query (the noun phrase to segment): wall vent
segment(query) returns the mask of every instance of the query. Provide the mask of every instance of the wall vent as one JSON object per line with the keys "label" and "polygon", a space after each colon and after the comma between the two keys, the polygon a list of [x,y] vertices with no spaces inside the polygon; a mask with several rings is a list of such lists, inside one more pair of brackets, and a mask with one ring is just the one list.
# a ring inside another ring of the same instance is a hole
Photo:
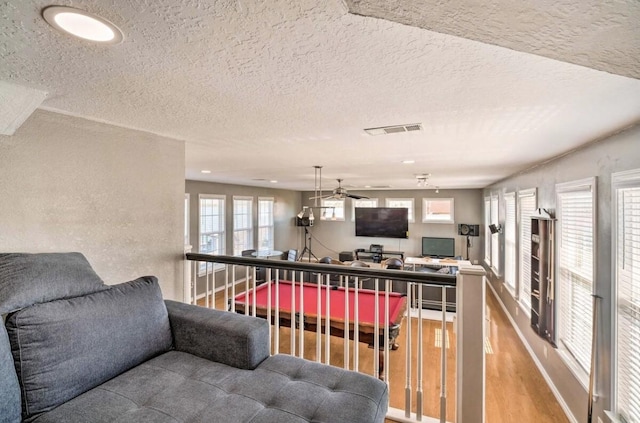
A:
{"label": "wall vent", "polygon": [[419,122],[414,124],[410,124],[389,126],[373,128],[365,128],[364,131],[370,135],[374,136],[377,135],[382,135],[407,132],[420,131],[422,130],[422,126]]}

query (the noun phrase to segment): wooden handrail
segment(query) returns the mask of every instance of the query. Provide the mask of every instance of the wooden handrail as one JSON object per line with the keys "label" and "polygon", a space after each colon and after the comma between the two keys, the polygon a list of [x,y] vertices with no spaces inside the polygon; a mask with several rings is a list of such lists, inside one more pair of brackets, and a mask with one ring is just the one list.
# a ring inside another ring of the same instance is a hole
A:
{"label": "wooden handrail", "polygon": [[367,268],[328,264],[289,261],[247,257],[241,256],[216,255],[197,253],[186,253],[186,260],[246,266],[261,267],[284,270],[289,270],[329,274],[337,274],[365,278],[391,279],[395,281],[399,281],[444,286],[456,286],[456,275],[446,274],[417,272],[413,271]]}

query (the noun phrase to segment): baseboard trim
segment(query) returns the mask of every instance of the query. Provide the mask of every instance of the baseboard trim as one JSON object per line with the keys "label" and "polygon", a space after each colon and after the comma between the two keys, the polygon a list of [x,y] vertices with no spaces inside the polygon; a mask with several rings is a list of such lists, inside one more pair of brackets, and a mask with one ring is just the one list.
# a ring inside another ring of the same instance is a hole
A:
{"label": "baseboard trim", "polygon": [[571,411],[548,374],[535,354],[526,340],[526,339],[507,309],[502,300],[490,282],[487,279],[487,284],[493,293],[494,297],[498,302],[516,332],[522,343],[534,362],[534,363],[542,375],[565,414],[571,423],[578,423],[578,421]]}

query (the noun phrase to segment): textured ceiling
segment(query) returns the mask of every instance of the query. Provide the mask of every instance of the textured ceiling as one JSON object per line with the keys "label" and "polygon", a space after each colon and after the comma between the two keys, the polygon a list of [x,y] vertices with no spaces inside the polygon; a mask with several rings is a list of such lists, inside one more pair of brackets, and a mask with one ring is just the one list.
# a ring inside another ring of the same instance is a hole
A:
{"label": "textured ceiling", "polygon": [[351,13],[385,19],[430,30],[551,58],[633,78],[640,79],[640,0],[542,0],[531,1],[513,0],[466,0],[444,1],[422,0],[345,0]]}
{"label": "textured ceiling", "polygon": [[[43,21],[39,13],[50,1],[0,1],[0,79],[48,91],[44,108],[186,140],[186,178],[307,190],[313,189],[313,165],[323,165],[324,187],[332,186],[331,178],[344,178],[346,186],[389,186],[393,188],[416,188],[415,174],[431,172],[431,184],[446,188],[482,187],[522,169],[640,121],[640,80],[506,48],[450,35],[440,28],[431,30],[349,13],[341,0],[274,0],[270,2],[173,0],[101,0],[57,1],[99,14],[119,26],[125,34],[124,43],[114,46],[93,45],[56,32]],[[363,128],[421,122],[425,131],[372,137],[364,133]],[[478,11],[481,2],[471,1],[450,6],[457,12],[442,18],[454,26],[468,10]],[[567,37],[538,35],[546,41],[545,48],[563,53]],[[638,71],[638,54],[616,65],[628,75]],[[532,12],[532,16],[505,16],[496,20],[544,19]],[[518,39],[516,31],[501,33],[493,33]],[[400,164],[405,159],[416,160],[412,165]],[[443,2],[431,2],[434,8],[442,8]],[[208,176],[200,173],[203,168],[213,171]],[[610,19],[601,25],[616,26]]]}

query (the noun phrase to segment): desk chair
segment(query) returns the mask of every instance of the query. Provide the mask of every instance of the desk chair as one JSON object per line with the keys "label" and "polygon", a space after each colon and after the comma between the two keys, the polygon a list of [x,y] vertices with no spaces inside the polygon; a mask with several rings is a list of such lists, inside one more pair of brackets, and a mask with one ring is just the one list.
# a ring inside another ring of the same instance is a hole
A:
{"label": "desk chair", "polygon": [[[286,260],[294,262],[297,261],[298,254],[298,250],[296,249],[290,249],[286,254]],[[293,276],[294,270],[290,270],[286,272],[286,279],[291,280],[289,281],[293,280]]]}
{"label": "desk chair", "polygon": [[[332,258],[328,256],[327,256],[320,258],[319,263],[326,264],[340,265],[344,265],[344,263],[338,260]],[[334,274],[330,274],[329,279],[330,286],[331,285],[341,286],[342,284],[342,278],[340,275]]]}
{"label": "desk chair", "polygon": [[[359,260],[356,260],[351,262],[350,266],[353,267],[370,268],[370,265],[364,262]],[[369,278],[359,278],[358,283],[359,281],[359,289],[362,289],[364,281],[371,281],[371,279]],[[355,287],[355,282],[356,278],[354,277],[349,277],[348,281],[349,287]]]}
{"label": "desk chair", "polygon": [[[262,283],[266,281],[266,268],[256,267],[256,284],[258,284]],[[252,255],[257,251],[254,249],[247,249],[249,250],[245,250],[241,251],[241,256],[246,257],[256,257]]]}

